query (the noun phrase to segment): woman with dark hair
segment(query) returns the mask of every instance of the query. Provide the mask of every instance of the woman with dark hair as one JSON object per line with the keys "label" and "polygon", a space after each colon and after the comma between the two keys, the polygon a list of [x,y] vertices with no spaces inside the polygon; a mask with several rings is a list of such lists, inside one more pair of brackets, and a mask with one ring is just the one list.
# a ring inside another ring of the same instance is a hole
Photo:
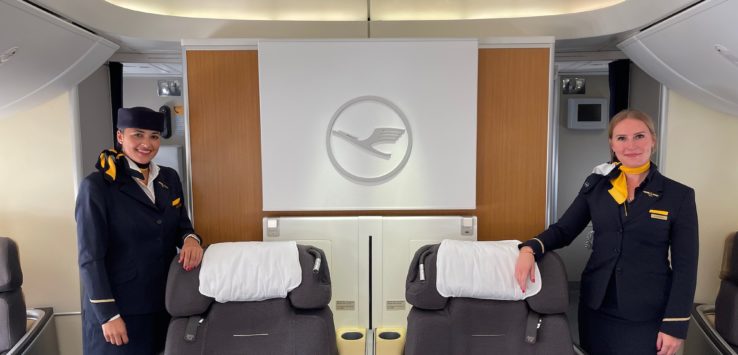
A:
{"label": "woman with dark hair", "polygon": [[698,229],[694,190],[662,175],[650,160],[657,141],[653,123],[649,116],[639,111],[627,110],[616,114],[610,122],[608,135],[613,161],[596,167],[585,181],[578,195],[561,218],[538,236],[521,244],[514,276],[523,290],[529,277],[534,283],[534,262],[546,252],[569,245],[591,221],[593,226],[592,253],[582,274],[579,310],[579,329],[581,346],[590,354],[648,354],[673,355],[679,350],[686,335],[695,290],[698,252]]}
{"label": "woman with dark hair", "polygon": [[83,288],[83,346],[85,355],[116,354],[156,355],[163,350],[169,319],[164,304],[166,281],[170,263],[181,248],[178,260],[186,271],[199,266],[203,253],[199,238],[194,232],[184,204],[183,190],[176,171],[151,162],[158,152],[164,121],[163,114],[147,108],[135,107],[118,110],[117,139],[123,151],[107,150],[102,152],[96,166],[99,170],[86,177],[80,187],[75,210],[77,223],[80,275]]}

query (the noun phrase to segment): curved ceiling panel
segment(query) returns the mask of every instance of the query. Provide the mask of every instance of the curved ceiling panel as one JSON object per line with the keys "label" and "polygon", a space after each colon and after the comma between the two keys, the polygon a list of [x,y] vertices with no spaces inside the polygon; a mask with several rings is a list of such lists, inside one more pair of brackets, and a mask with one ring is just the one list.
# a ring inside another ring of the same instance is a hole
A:
{"label": "curved ceiling panel", "polygon": [[97,69],[118,49],[117,45],[61,20],[22,1],[16,0],[0,0],[0,33],[7,34],[0,37],[0,116],[4,116],[16,111],[35,106],[72,88]]}
{"label": "curved ceiling panel", "polygon": [[130,10],[159,15],[196,18],[243,20],[313,21],[361,21],[367,19],[367,0],[253,0],[249,1],[237,0],[210,0],[205,2],[198,0],[104,0],[114,5]]}
{"label": "curved ceiling panel", "polygon": [[583,12],[606,8],[620,3],[625,0],[499,0],[492,1],[488,0],[461,0],[457,1],[439,0],[372,0],[370,9],[372,20],[389,21],[426,20],[455,20],[512,18],[549,16]]}
{"label": "curved ceiling panel", "polygon": [[735,35],[735,15],[738,11],[738,1],[713,0],[703,2],[657,25],[637,34],[618,45],[637,65],[654,78],[671,89],[708,107],[732,115],[738,115],[738,39]]}
{"label": "curved ceiling panel", "polygon": [[624,0],[462,0],[455,1],[439,0],[253,0],[248,2],[241,0],[212,0],[205,2],[198,0],[181,0],[174,2],[170,0],[105,0],[111,4],[131,10],[160,15],[199,18],[247,20],[329,21],[359,21],[367,19],[387,21],[402,20],[454,20],[508,18],[546,16],[583,12],[601,9],[623,2]]}
{"label": "curved ceiling panel", "polygon": [[[648,25],[680,10],[699,0],[600,0],[593,2],[581,0],[360,0],[303,0],[239,0],[239,6],[263,11],[262,18],[304,18],[293,15],[304,9],[315,16],[334,19],[344,16],[355,20],[246,20],[182,17],[172,15],[194,3],[199,10],[213,9],[212,1],[182,0],[175,2],[168,0],[126,0],[130,2],[159,4],[174,3],[178,5],[160,8],[161,14],[146,13],[117,6],[104,0],[33,0],[38,4],[82,24],[123,45],[123,52],[149,52],[151,47],[139,44],[155,41],[172,43],[177,49],[181,39],[238,38],[337,38],[460,37],[479,38],[509,36],[554,36],[557,40],[588,38],[618,34]],[[453,20],[419,20],[419,18],[441,18],[460,18]],[[410,17],[409,12],[414,14],[412,19],[393,21],[388,19]],[[526,17],[488,18],[494,16],[503,16],[503,12],[509,16],[522,16]],[[558,15],[534,15],[555,12],[562,12]],[[239,9],[235,7],[226,9],[234,13]],[[217,0],[223,10],[222,2],[235,0]]]}

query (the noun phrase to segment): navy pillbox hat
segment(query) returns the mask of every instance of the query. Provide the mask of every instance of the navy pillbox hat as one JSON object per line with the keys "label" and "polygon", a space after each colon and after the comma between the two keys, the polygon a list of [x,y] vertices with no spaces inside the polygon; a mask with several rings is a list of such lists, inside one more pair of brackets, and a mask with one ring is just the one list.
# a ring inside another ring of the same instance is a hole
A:
{"label": "navy pillbox hat", "polygon": [[127,128],[135,128],[151,130],[161,132],[164,130],[164,114],[145,107],[134,107],[130,108],[118,108],[118,115],[117,128],[121,130]]}

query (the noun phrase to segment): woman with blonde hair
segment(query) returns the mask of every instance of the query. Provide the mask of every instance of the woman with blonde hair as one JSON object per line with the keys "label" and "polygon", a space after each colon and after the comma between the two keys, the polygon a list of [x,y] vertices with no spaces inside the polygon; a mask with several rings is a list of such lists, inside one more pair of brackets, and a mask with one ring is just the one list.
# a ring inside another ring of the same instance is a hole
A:
{"label": "woman with blonde hair", "polygon": [[562,217],[539,235],[521,244],[515,275],[523,292],[528,278],[534,282],[534,262],[546,252],[569,245],[591,221],[593,226],[592,253],[582,274],[579,310],[580,345],[590,354],[645,354],[674,355],[679,349],[686,336],[695,289],[698,252],[698,229],[694,190],[662,175],[650,160],[657,141],[653,122],[649,116],[639,111],[625,110],[614,116],[610,122],[608,135],[613,161],[597,166],[586,179],[579,193]]}

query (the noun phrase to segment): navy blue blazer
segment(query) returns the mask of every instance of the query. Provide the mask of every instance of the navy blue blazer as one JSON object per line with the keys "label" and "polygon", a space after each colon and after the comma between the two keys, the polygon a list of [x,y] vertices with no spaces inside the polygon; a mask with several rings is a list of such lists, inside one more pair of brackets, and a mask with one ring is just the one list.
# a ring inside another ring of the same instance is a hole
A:
{"label": "navy blue blazer", "polygon": [[176,253],[176,247],[181,247],[186,236],[194,232],[184,204],[182,187],[177,172],[170,168],[161,167],[158,175],[154,181],[156,205],[152,202],[130,175],[128,164],[124,162],[126,169],[120,169],[117,179],[112,182],[105,180],[100,172],[95,172],[86,177],[80,186],[75,210],[77,225],[80,275],[83,288],[83,307],[88,321],[96,320],[100,325],[117,314],[126,315],[150,314],[164,310],[165,289],[169,265]]}
{"label": "navy blue blazer", "polygon": [[[632,321],[662,319],[661,331],[679,338],[685,339],[695,290],[698,253],[698,225],[694,189],[662,176],[653,164],[643,184],[635,190],[635,200],[619,206],[607,191],[612,187],[610,180],[620,172],[616,169],[607,176],[592,174],[586,180],[578,195],[562,217],[541,234],[522,244],[533,248],[536,258],[540,258],[545,252],[569,245],[582,231],[591,219],[594,231],[591,255],[581,277],[581,299],[590,309],[599,309],[603,302],[611,277],[615,279],[615,293],[619,316]],[[671,250],[671,263],[668,257]]]}

